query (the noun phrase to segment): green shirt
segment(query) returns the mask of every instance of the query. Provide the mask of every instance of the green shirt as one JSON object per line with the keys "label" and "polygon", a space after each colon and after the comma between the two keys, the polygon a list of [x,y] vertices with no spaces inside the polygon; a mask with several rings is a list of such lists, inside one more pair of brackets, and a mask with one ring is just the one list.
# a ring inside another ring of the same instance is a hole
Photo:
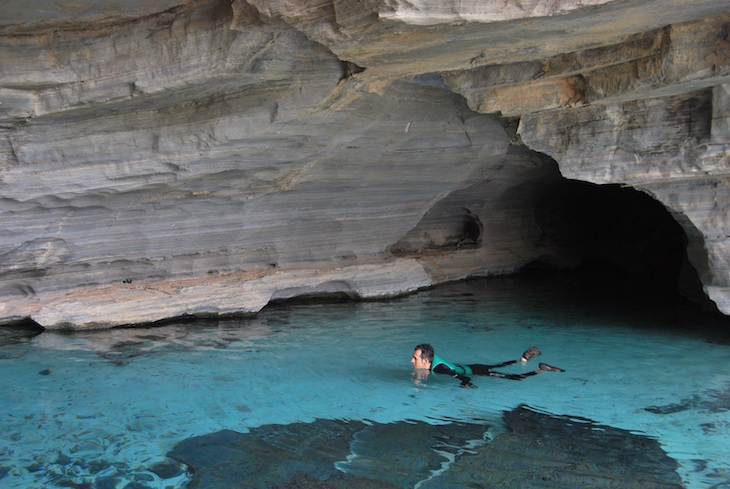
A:
{"label": "green shirt", "polygon": [[[466,376],[472,376],[472,371],[469,366],[453,363],[446,361],[437,355],[434,355],[433,361],[431,366],[431,370],[437,373],[445,373],[456,374]],[[436,369],[440,364],[450,369],[453,372],[445,372],[443,368],[436,370]]]}

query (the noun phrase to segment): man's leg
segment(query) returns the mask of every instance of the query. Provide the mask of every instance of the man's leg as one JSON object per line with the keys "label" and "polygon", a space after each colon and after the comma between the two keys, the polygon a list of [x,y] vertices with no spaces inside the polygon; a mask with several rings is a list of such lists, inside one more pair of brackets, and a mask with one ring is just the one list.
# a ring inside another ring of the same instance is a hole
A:
{"label": "man's leg", "polygon": [[[534,371],[518,374],[505,373],[493,371],[494,366],[479,364],[472,364],[468,365],[474,375],[482,375],[513,380],[519,380],[536,375],[543,372],[564,372],[563,369],[549,365],[545,363],[540,363],[538,369]],[[505,364],[500,364],[500,365],[511,364],[509,362],[505,362]],[[518,361],[512,361],[511,363],[516,363]]]}
{"label": "man's leg", "polygon": [[509,374],[498,372],[490,372],[488,375],[493,377],[509,379],[510,380],[519,380],[536,375],[542,372],[542,370],[537,370],[520,374]]}
{"label": "man's leg", "polygon": [[[519,360],[511,360],[503,362],[498,364],[488,365],[483,365],[481,366],[489,370],[503,367],[507,366],[512,365],[518,362],[525,362],[542,354],[537,347],[533,346],[524,351],[522,355]],[[488,375],[487,373],[482,375]]]}

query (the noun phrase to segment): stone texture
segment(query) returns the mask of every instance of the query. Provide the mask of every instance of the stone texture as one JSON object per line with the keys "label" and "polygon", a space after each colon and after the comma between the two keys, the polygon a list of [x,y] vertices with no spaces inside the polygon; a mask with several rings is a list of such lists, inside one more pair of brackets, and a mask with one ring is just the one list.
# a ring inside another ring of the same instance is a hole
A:
{"label": "stone texture", "polygon": [[582,254],[547,236],[535,214],[544,195],[566,178],[631,186],[659,200],[687,234],[689,261],[698,273],[704,292],[724,313],[730,313],[730,278],[727,237],[728,107],[730,10],[724,1],[700,0],[689,9],[679,0],[516,2],[411,2],[368,0],[122,2],[94,0],[80,10],[67,2],[41,0],[32,10],[11,0],[0,7],[0,323],[31,318],[46,328],[100,328],[188,315],[252,313],[273,299],[310,295],[344,294],[357,298],[394,296],[452,279],[514,272],[537,260],[560,268],[579,265]]}

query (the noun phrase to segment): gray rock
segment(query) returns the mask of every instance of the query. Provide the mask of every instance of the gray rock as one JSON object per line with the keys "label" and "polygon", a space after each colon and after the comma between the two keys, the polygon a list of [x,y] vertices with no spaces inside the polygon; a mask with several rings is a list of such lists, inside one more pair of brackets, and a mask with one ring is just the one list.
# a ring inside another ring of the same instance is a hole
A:
{"label": "gray rock", "polygon": [[725,1],[697,0],[689,10],[680,0],[508,2],[498,8],[483,2],[433,2],[416,8],[412,2],[354,1],[323,2],[203,1],[132,2],[93,0],[78,12],[62,1],[42,0],[31,9],[16,0],[0,7],[0,323],[30,318],[46,328],[104,328],[186,315],[255,313],[272,300],[303,296],[341,294],[354,298],[391,297],[450,280],[515,272],[536,261],[560,268],[580,265],[580,255],[546,236],[535,215],[543,194],[564,178],[630,186],[659,200],[687,234],[688,270],[720,311],[730,313],[727,195],[730,61],[726,33],[730,15]]}

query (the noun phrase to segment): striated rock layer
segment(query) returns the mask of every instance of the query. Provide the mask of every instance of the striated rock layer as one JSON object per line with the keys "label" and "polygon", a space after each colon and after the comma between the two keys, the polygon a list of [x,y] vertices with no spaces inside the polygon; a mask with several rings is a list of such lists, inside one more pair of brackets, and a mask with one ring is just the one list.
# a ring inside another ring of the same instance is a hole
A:
{"label": "striated rock layer", "polygon": [[92,1],[81,13],[65,3],[47,0],[33,13],[13,0],[0,5],[0,288],[0,323],[30,318],[47,328],[105,327],[154,321],[177,316],[256,312],[275,299],[328,294],[365,298],[390,297],[449,280],[517,271],[536,261],[560,268],[578,266],[587,255],[554,233],[565,214],[544,215],[545,195],[558,195],[568,179],[633,187],[659,201],[684,231],[691,274],[696,270],[704,292],[724,314],[730,313],[728,194],[730,111],[730,7],[721,0],[699,0],[689,9],[679,0],[623,1],[491,2],[299,1],[217,0],[150,2]]}

